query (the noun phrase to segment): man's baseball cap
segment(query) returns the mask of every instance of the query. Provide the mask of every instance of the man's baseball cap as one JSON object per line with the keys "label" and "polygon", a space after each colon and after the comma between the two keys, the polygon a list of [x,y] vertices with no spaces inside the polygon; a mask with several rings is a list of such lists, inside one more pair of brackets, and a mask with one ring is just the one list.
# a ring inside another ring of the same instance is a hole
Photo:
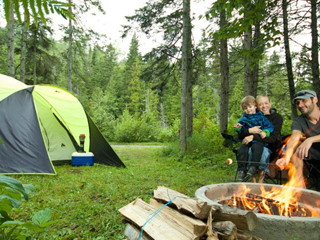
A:
{"label": "man's baseball cap", "polygon": [[311,90],[302,90],[300,91],[295,94],[294,93],[294,97],[292,101],[292,104],[295,104],[295,100],[300,99],[306,99],[314,97],[317,97],[317,95],[315,91]]}

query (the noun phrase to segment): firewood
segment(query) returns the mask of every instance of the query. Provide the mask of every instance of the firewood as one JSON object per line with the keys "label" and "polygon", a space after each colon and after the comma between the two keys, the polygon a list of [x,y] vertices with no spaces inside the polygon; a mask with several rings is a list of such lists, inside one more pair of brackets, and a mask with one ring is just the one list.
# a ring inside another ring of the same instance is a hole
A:
{"label": "firewood", "polygon": [[176,220],[169,215],[161,211],[157,211],[158,209],[146,203],[140,199],[136,199],[136,200],[118,210],[124,217],[128,219],[135,224],[138,228],[143,229],[144,232],[152,238],[161,240],[165,239],[170,240],[175,240],[177,239],[182,240],[186,240],[199,239],[199,237],[192,232],[192,230],[184,228],[184,227],[178,224]]}
{"label": "firewood", "polygon": [[175,206],[178,210],[182,212],[203,220],[207,218],[211,208],[206,202],[198,200],[193,199],[185,195],[170,189],[163,187],[158,186],[157,190],[154,191],[154,198],[159,201],[167,203],[171,201],[172,202],[171,204]]}
{"label": "firewood", "polygon": [[211,209],[208,216],[207,223],[208,228],[207,235],[207,239],[205,240],[219,240],[218,235],[216,232],[213,232],[212,225],[212,214],[213,210],[211,207]]}
{"label": "firewood", "polygon": [[262,240],[262,239],[254,235],[249,231],[245,230],[242,230],[238,229],[237,234],[237,236],[238,240]]}
{"label": "firewood", "polygon": [[227,206],[222,206],[218,209],[217,209],[213,216],[213,220],[214,222],[225,221],[232,221],[237,227],[239,229],[252,231],[257,225],[258,221],[256,214],[250,211],[247,211]]}
{"label": "firewood", "polygon": [[228,240],[233,240],[237,239],[237,228],[235,224],[233,222],[229,221],[222,221],[218,222],[213,222],[212,225],[213,230],[217,232],[219,237],[219,239]]}
{"label": "firewood", "polygon": [[[139,237],[141,230],[134,226],[133,224],[127,223],[124,233],[127,237],[128,240],[137,240]],[[152,238],[148,236],[144,233],[143,233],[141,237],[142,240],[152,240]]]}
{"label": "firewood", "polygon": [[[206,232],[207,230],[207,226],[204,222],[199,219],[196,219],[183,214],[174,209],[169,207],[170,206],[166,206],[160,211],[168,215],[173,219],[180,225],[194,233],[195,235],[199,237],[203,236]],[[150,205],[158,209],[163,206],[163,205],[164,204],[159,202],[154,199],[150,199]]]}

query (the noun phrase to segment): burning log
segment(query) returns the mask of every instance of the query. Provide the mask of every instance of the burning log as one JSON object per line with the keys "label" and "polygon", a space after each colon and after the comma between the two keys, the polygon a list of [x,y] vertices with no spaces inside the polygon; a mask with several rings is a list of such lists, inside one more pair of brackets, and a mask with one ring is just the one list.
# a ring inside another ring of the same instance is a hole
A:
{"label": "burning log", "polygon": [[282,215],[281,213],[281,209],[288,209],[288,215],[291,216],[307,216],[309,215],[307,211],[296,203],[287,204],[283,202],[277,200],[264,197],[254,194],[247,193],[246,196],[233,196],[230,200],[226,200],[229,206],[233,206],[243,210],[251,210],[258,209],[258,212],[261,213],[275,215]]}

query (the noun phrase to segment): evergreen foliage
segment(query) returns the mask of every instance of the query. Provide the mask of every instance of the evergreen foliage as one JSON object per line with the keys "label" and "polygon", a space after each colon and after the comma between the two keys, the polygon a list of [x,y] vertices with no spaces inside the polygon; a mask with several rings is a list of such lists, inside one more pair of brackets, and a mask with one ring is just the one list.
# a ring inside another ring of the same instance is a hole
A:
{"label": "evergreen foliage", "polygon": [[[158,32],[163,32],[164,43],[143,56],[141,55],[138,37],[133,35],[128,55],[123,60],[119,60],[120,52],[112,43],[104,44],[102,37],[75,24],[73,31],[73,92],[79,99],[108,141],[176,141],[179,137],[181,90],[181,53],[182,2],[162,1],[158,2],[148,2],[145,7],[138,10],[134,16],[128,17],[130,23],[140,23],[140,29],[151,36]],[[241,24],[242,18],[228,26],[227,31],[221,30],[218,35],[213,34],[216,30],[216,15],[218,7],[226,7],[229,17],[238,11],[243,17],[243,5],[249,1],[230,1],[230,5],[215,5],[206,15],[210,24],[198,45],[193,43],[192,95],[193,99],[194,134],[203,134],[214,126],[219,126],[219,112],[226,110],[229,114],[229,126],[243,114],[239,104],[244,95],[244,71],[245,57],[242,48],[242,42],[238,35],[246,29],[238,29],[229,41],[229,67],[230,71],[229,82],[229,109],[219,109],[220,93],[220,76],[218,40]],[[46,20],[44,25],[38,18],[37,22],[30,22],[27,38],[26,84],[33,84],[36,76],[36,84],[53,84],[64,88],[68,88],[68,53],[67,39],[55,40],[51,28],[55,23]],[[257,95],[266,94],[270,96],[273,106],[285,119],[285,132],[290,132],[289,126],[292,120],[290,106],[290,96],[283,56],[277,52],[267,55],[266,48],[259,54],[259,76]],[[312,88],[312,70],[310,48],[305,45],[300,53],[292,52],[296,89]],[[264,43],[278,44],[279,26],[275,23],[277,6],[276,2],[266,1],[267,7],[260,15],[253,9],[249,16],[263,16],[270,15],[270,22],[264,22]],[[6,58],[7,46],[7,28],[0,28],[0,59],[0,73],[7,74]],[[21,48],[20,44],[22,26],[17,26],[15,34],[15,59],[16,79],[20,78],[19,72]],[[88,6],[83,1],[74,6],[74,15],[89,11],[93,5],[100,9],[100,1],[92,1]],[[204,132],[199,130],[199,121],[204,124],[203,118],[211,124]],[[301,26],[306,27],[306,16],[302,18],[297,12],[295,16],[300,17],[304,21]],[[298,34],[302,30],[297,26],[291,33]],[[263,2],[259,1],[256,8],[263,8]],[[124,29],[129,31],[133,25],[128,26]]]}
{"label": "evergreen foliage", "polygon": [[[170,144],[161,151],[163,159],[152,162],[151,170],[158,171],[154,166],[163,161],[168,169],[165,183],[171,185],[172,176],[181,170],[179,166],[183,167],[183,177],[187,176],[190,167],[194,171],[200,166],[229,173],[235,171],[224,164],[224,160],[234,154],[223,146],[224,140],[219,131],[219,112],[228,112],[229,119],[227,130],[229,134],[237,135],[231,126],[243,115],[239,103],[246,93],[245,84],[246,59],[251,61],[249,68],[258,67],[257,95],[264,94],[269,95],[273,106],[284,119],[281,135],[289,135],[292,116],[290,98],[292,92],[289,88],[286,69],[285,58],[281,52],[267,53],[270,47],[280,44],[281,24],[280,17],[280,1],[216,0],[208,11],[203,13],[208,21],[208,26],[203,26],[203,37],[199,43],[194,42],[186,50],[192,50],[192,61],[193,67],[187,75],[192,81],[191,91],[193,111],[193,134],[187,138],[188,149],[182,153],[179,147],[181,116],[181,88],[182,84],[181,51],[182,23],[183,15],[182,1],[163,0],[157,1],[150,0],[132,16],[126,18],[131,25],[124,26],[124,36],[138,24],[141,31],[151,38],[161,34],[163,43],[143,56],[140,52],[139,39],[135,33],[132,38],[128,55],[120,61],[120,50],[102,36],[83,27],[80,21],[74,22],[72,29],[64,28],[66,36],[57,42],[51,28],[56,23],[48,21],[45,17],[49,10],[71,19],[79,19],[82,13],[87,13],[93,6],[104,14],[99,1],[76,1],[71,13],[69,4],[58,1],[23,1],[22,8],[18,4],[22,1],[14,0],[17,22],[22,25],[20,9],[25,9],[28,27],[25,78],[27,84],[52,84],[68,89],[68,62],[68,33],[72,30],[72,90],[108,141],[127,143],[134,142],[165,142]],[[295,91],[313,88],[313,70],[311,48],[305,45],[300,52],[292,52]],[[228,38],[229,86],[229,109],[220,109],[221,89],[220,90],[219,41],[223,38]],[[310,9],[300,5],[298,1],[289,1],[291,11],[289,15],[296,24],[289,29],[291,37],[304,31],[309,25]],[[0,203],[2,219],[1,223],[10,220],[7,213],[20,204],[21,194],[25,195],[25,189],[20,190],[19,194],[14,190],[11,198],[6,198]],[[0,27],[0,73],[7,74],[8,32],[7,28]],[[102,195],[96,196],[96,189],[102,185],[100,179],[96,186],[92,188],[92,196],[87,196],[86,207],[67,220],[88,222],[92,220],[85,215],[91,203],[92,198],[99,199]],[[22,27],[16,24],[15,35],[15,75],[18,80],[23,77],[19,75],[21,51]],[[83,235],[81,231],[75,235],[64,222],[57,232],[56,238],[76,238]],[[46,209],[34,217],[32,225],[45,228],[50,213]],[[108,233],[110,223],[98,220],[102,227],[97,234],[104,236],[119,235],[119,226],[113,222],[116,232]],[[252,48],[243,48],[243,36],[249,29],[260,34],[257,39],[251,34],[251,42],[257,44]],[[136,197],[136,193],[129,195],[125,195],[131,190],[119,182],[117,186],[111,186],[108,190],[118,195],[120,187],[125,196]],[[224,28],[218,29],[219,14],[222,10],[226,10],[228,21]],[[23,228],[20,235],[31,236],[27,225],[19,221],[14,221],[12,225]],[[70,196],[76,196],[76,186],[64,185],[60,190]],[[45,204],[61,205],[61,199],[42,199],[41,195],[41,203]],[[160,179],[163,175],[143,171],[140,177],[145,174],[153,174],[152,179]],[[4,0],[6,18],[8,18],[10,0]],[[102,173],[104,178],[115,172],[124,170],[107,169],[107,174]],[[62,204],[66,209],[63,213],[67,215],[71,204]],[[81,185],[80,189],[96,183],[76,183]],[[3,224],[2,237],[10,226]],[[99,208],[92,211],[102,212],[106,210],[104,200],[102,210]],[[140,158],[134,163],[128,163],[141,166]],[[137,178],[141,183],[151,178]],[[46,184],[35,177],[37,184]],[[106,211],[116,207],[111,205]],[[90,229],[85,234],[90,237]],[[76,201],[72,198],[72,207]],[[63,166],[67,172],[72,171]],[[230,176],[224,178],[230,180]]]}

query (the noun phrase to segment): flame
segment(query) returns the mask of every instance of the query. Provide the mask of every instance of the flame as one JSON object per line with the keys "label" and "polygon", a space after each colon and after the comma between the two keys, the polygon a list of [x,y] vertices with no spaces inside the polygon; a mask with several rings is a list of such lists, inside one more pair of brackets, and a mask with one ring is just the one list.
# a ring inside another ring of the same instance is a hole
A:
{"label": "flame", "polygon": [[281,158],[286,160],[289,178],[287,183],[283,185],[285,187],[272,187],[271,191],[266,191],[262,184],[260,188],[261,192],[259,195],[250,194],[251,189],[244,184],[240,186],[238,192],[234,194],[232,202],[228,202],[233,206],[238,207],[248,210],[254,210],[258,208],[260,212],[267,214],[272,214],[276,213],[281,216],[305,216],[320,217],[320,200],[315,203],[316,207],[309,206],[308,204],[299,202],[302,192],[302,188],[305,188],[305,180],[303,174],[303,161],[295,156],[293,152],[295,148],[301,141],[297,141],[292,149],[286,149],[286,144],[289,139],[287,137],[285,144],[279,154]]}

